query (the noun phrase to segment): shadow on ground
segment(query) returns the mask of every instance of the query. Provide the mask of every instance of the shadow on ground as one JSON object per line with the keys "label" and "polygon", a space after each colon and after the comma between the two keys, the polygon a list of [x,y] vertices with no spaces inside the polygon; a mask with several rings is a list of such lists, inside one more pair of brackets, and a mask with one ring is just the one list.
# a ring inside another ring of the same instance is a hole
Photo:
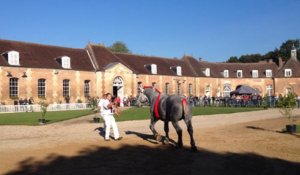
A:
{"label": "shadow on ground", "polygon": [[294,136],[298,138],[300,138],[300,135],[296,134],[298,133],[291,133],[284,131],[273,130],[267,129],[261,127],[253,126],[246,126],[247,129],[259,130],[262,131],[273,132],[282,134],[286,134]]}
{"label": "shadow on ground", "polygon": [[8,173],[5,175],[20,175],[27,174],[50,175],[64,175],[105,174],[198,174],[204,175],[209,174],[220,175],[218,174],[239,175],[250,175],[270,174],[274,175],[293,174],[299,174],[300,170],[300,163],[295,163],[277,159],[265,157],[254,154],[243,154],[229,153],[221,154],[205,150],[201,150],[195,153],[187,149],[176,149],[172,147],[164,145],[160,145],[152,147],[138,145],[134,146],[130,145],[124,145],[117,149],[112,149],[108,147],[97,147],[84,149],[75,156],[71,157],[61,156],[53,154],[48,156],[45,160],[39,161],[29,158],[19,163],[19,169]]}

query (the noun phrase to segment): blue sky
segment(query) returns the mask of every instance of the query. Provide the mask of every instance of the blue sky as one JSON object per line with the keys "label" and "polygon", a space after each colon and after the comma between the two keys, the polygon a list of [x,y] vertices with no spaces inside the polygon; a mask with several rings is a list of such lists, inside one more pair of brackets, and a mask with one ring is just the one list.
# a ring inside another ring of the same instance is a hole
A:
{"label": "blue sky", "polygon": [[0,22],[1,20],[0,39],[6,39],[79,48],[84,48],[88,42],[97,43],[102,43],[108,46],[117,41],[123,41],[133,53],[173,58],[174,57],[180,58],[185,54],[191,55],[196,58],[201,57],[205,60],[216,62],[225,61],[231,56],[239,56],[243,54],[259,53],[263,54],[279,46],[288,39],[300,39],[300,0],[173,0],[59,0],[1,0]]}

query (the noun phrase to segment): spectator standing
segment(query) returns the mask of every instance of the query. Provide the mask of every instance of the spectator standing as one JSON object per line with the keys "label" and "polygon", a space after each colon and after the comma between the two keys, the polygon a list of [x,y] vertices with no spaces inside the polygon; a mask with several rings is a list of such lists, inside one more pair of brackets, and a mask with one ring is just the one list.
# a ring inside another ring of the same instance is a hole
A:
{"label": "spectator standing", "polygon": [[113,109],[115,104],[112,101],[112,95],[109,93],[106,94],[106,99],[104,99],[102,104],[101,107],[102,109],[103,107],[103,113],[102,111],[104,121],[105,123],[105,141],[109,141],[110,139],[110,131],[111,127],[112,127],[114,135],[114,139],[116,140],[120,140],[123,138],[121,137],[120,137],[117,125],[115,121],[115,119],[113,115]]}

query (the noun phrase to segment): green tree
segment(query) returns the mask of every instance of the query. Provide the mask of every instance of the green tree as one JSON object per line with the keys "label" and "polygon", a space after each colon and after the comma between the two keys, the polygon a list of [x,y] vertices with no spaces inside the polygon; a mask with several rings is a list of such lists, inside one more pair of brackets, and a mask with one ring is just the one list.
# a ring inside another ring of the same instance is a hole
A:
{"label": "green tree", "polygon": [[127,47],[125,43],[121,41],[118,41],[116,42],[107,48],[113,52],[118,53],[131,53],[131,52]]}
{"label": "green tree", "polygon": [[235,63],[240,61],[239,60],[238,57],[234,56],[231,56],[227,61],[227,62],[231,63]]}
{"label": "green tree", "polygon": [[280,110],[279,110],[282,115],[286,117],[290,120],[291,124],[294,124],[295,120],[295,116],[292,113],[292,112],[295,108],[297,103],[296,102],[296,94],[294,93],[290,93],[286,95],[287,96],[281,97],[279,99],[279,104]]}
{"label": "green tree", "polygon": [[271,58],[274,62],[278,63],[279,51],[276,47],[274,50],[275,51],[271,51],[267,53],[264,55],[263,54],[263,59],[266,60],[270,60]]}
{"label": "green tree", "polygon": [[242,55],[239,59],[239,61],[243,63],[258,62],[263,59],[263,56],[259,54],[248,54],[250,55],[246,54],[248,55]]}
{"label": "green tree", "polygon": [[278,50],[278,48],[276,48],[272,51],[270,51],[264,55],[256,54],[251,54],[243,55],[238,58],[235,56],[230,57],[227,61],[228,62],[241,62],[245,63],[252,62],[258,62],[262,60],[266,60],[273,59],[274,62],[278,63],[278,58],[280,57],[284,60],[282,61],[287,61],[291,56],[291,50],[294,44],[297,50],[297,59],[300,60],[300,40],[298,39],[294,39],[296,40],[288,40],[281,44],[281,45]]}
{"label": "green tree", "polygon": [[300,60],[300,40],[298,39],[294,40],[287,40],[286,42],[282,43],[282,44],[279,49],[279,56],[282,57],[283,61],[287,61],[291,56],[290,53],[291,55],[291,50],[294,44],[295,48],[296,46],[297,52],[297,59]]}

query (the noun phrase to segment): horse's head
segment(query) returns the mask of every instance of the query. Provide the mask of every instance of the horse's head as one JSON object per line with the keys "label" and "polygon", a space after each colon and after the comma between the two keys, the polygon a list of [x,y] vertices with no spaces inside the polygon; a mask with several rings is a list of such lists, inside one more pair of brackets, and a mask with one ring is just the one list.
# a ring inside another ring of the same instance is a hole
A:
{"label": "horse's head", "polygon": [[144,94],[144,90],[142,85],[141,84],[138,88],[138,95],[136,105],[139,107],[141,107],[143,103],[147,102],[148,100],[147,96]]}
{"label": "horse's head", "polygon": [[140,85],[138,88],[139,93],[138,94],[137,101],[136,105],[140,107],[144,103],[148,101],[149,103],[153,97],[154,93],[159,92],[157,89],[151,86],[144,86]]}

